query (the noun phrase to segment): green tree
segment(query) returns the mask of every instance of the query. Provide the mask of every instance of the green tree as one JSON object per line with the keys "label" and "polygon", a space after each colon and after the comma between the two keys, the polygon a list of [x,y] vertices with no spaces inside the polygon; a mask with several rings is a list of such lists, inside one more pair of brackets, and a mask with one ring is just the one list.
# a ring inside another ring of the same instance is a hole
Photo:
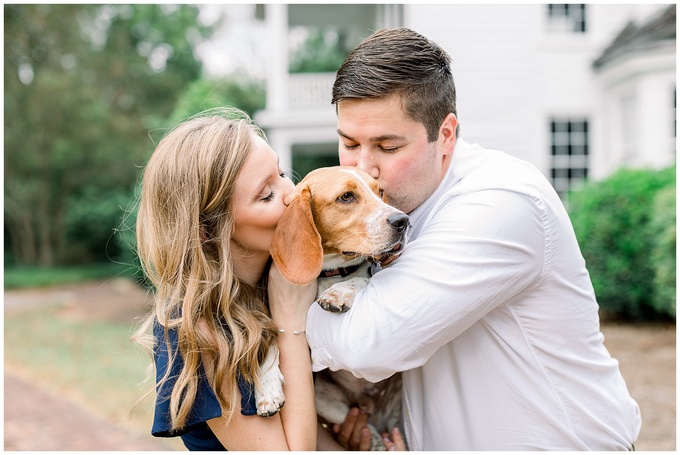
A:
{"label": "green tree", "polygon": [[256,112],[264,108],[266,100],[265,95],[264,82],[256,81],[239,74],[233,74],[219,79],[209,78],[202,78],[192,82],[180,96],[170,117],[167,122],[169,126],[202,111],[214,108],[230,106],[238,108],[253,117]]}
{"label": "green tree", "polygon": [[193,51],[194,46],[211,32],[211,28],[199,24],[197,7],[185,5],[49,5],[4,5],[5,153],[4,215],[12,255],[17,263],[48,266],[63,263],[87,242],[82,226],[112,233],[117,221],[105,219],[97,223],[91,216],[78,216],[84,205],[94,200],[122,200],[121,194],[132,194],[138,171],[152,145],[147,132],[159,125],[159,120],[169,116],[177,98],[188,84],[200,76],[201,66]]}
{"label": "green tree", "polygon": [[290,58],[290,73],[336,72],[343,62],[351,50],[357,43],[350,43],[348,37],[348,32],[341,27],[305,27],[307,35],[305,40],[296,48],[292,50]]}

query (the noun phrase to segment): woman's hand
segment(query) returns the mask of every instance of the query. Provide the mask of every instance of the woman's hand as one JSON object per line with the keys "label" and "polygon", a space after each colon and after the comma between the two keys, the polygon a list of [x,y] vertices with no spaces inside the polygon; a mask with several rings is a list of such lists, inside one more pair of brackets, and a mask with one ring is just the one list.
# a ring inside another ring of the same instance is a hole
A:
{"label": "woman's hand", "polygon": [[306,285],[296,285],[287,281],[281,274],[275,264],[272,262],[269,274],[268,290],[270,309],[273,319],[280,328],[287,332],[300,331],[302,333],[305,329],[306,318],[309,308],[315,299],[317,290],[317,284],[316,280]]}

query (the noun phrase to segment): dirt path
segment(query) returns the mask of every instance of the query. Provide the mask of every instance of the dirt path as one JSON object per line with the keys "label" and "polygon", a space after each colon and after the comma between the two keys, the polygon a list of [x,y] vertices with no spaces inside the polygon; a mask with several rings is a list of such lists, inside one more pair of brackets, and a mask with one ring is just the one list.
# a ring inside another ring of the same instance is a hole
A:
{"label": "dirt path", "polygon": [[[5,368],[5,450],[171,450],[157,440],[141,438],[127,433],[113,424],[94,417],[89,411],[53,394],[33,378],[24,378]],[[606,346],[617,359],[632,396],[638,401],[642,412],[643,428],[635,448],[642,451],[676,451],[676,330],[674,325],[620,325],[608,323],[603,325]],[[6,313],[47,305],[61,305],[71,317],[130,322],[144,311],[149,301],[147,293],[129,281],[122,279],[42,289],[5,292],[4,305]],[[74,428],[78,428],[78,435],[74,435]]]}
{"label": "dirt path", "polygon": [[621,371],[627,383],[630,393],[640,406],[643,423],[640,436],[636,445],[636,450],[649,451],[655,450],[676,451],[676,327],[672,325],[643,325],[639,326],[627,325],[604,324],[602,330],[605,335],[605,344],[613,356],[619,360]]}
{"label": "dirt path", "polygon": [[170,448],[160,441],[135,435],[97,416],[91,411],[55,394],[43,386],[6,368],[4,374],[5,406],[4,451],[81,451],[166,451]]}

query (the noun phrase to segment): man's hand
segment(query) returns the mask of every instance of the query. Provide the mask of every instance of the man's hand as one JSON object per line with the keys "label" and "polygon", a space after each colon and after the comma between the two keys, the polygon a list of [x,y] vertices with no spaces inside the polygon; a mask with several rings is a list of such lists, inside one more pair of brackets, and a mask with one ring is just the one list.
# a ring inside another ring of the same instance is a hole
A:
{"label": "man's hand", "polygon": [[[341,425],[335,424],[332,429],[335,436],[335,440],[347,450],[357,451],[370,451],[372,444],[371,432],[367,426],[368,414],[356,408],[352,408],[346,417],[345,421]],[[394,428],[390,434],[386,433],[383,434],[383,443],[387,450],[395,451],[406,451],[406,445],[398,428]]]}
{"label": "man's hand", "polygon": [[407,451],[406,445],[399,429],[395,427],[392,431],[391,435],[387,433],[382,434],[383,439],[383,443],[388,451]]}
{"label": "man's hand", "polygon": [[333,428],[336,441],[343,446],[346,450],[361,451],[368,451],[371,447],[371,433],[366,425],[368,418],[368,414],[355,407],[349,411],[344,422],[340,425],[334,423]]}

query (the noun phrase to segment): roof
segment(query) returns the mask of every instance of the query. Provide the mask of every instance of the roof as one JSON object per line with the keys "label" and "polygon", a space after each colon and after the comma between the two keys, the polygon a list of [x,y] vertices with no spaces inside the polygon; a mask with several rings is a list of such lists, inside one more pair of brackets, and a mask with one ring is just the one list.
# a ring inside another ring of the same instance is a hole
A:
{"label": "roof", "polygon": [[643,24],[638,25],[631,21],[625,26],[613,41],[593,63],[594,69],[600,69],[612,61],[622,56],[636,53],[645,52],[665,44],[671,41],[674,43],[676,38],[676,5],[672,4],[659,14],[653,17]]}

